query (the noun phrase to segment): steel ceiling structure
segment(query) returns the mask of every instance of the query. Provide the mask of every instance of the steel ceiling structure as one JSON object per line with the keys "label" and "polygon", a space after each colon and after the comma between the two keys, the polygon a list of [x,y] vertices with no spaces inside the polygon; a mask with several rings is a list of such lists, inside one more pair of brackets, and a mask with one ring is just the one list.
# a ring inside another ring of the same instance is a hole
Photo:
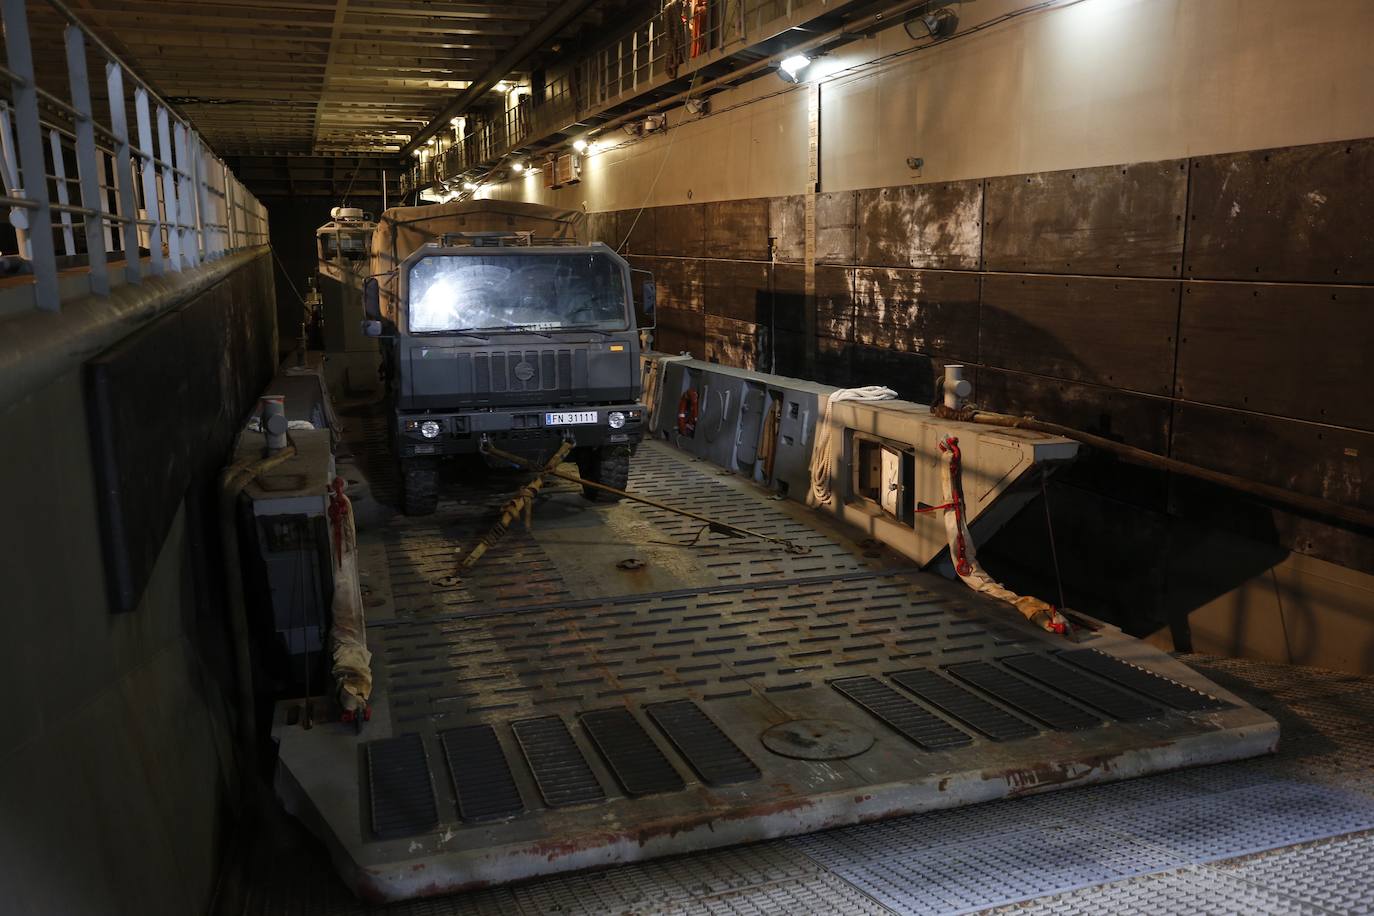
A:
{"label": "steel ceiling structure", "polygon": [[[384,154],[397,152],[433,116],[563,5],[559,0],[470,0],[466,2],[320,0],[68,0],[73,11],[178,106],[220,154]],[[61,62],[60,17],[45,4],[32,4],[35,57]],[[579,19],[549,39],[548,51],[586,25],[594,27],[622,3],[596,3]]]}

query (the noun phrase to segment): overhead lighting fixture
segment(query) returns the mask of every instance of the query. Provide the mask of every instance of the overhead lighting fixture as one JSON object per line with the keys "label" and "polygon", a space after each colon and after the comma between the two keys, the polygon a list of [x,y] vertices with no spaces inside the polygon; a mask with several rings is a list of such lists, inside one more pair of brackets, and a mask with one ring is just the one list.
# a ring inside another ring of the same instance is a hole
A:
{"label": "overhead lighting fixture", "polygon": [[471,192],[478,190],[478,185],[472,182],[468,181],[463,183],[462,187],[464,191]]}
{"label": "overhead lighting fixture", "polygon": [[686,101],[684,106],[689,113],[696,115],[702,115],[708,112],[709,108],[708,100],[700,98],[691,98]]}
{"label": "overhead lighting fixture", "polygon": [[420,158],[422,154],[422,149],[417,148],[413,152],[413,156],[416,158]]}
{"label": "overhead lighting fixture", "polygon": [[524,163],[519,161],[512,163],[511,168],[512,171],[518,174],[524,171],[525,167]]}
{"label": "overhead lighting fixture", "polygon": [[589,147],[587,139],[579,138],[573,142],[572,146],[575,151],[579,153],[585,153]]}
{"label": "overhead lighting fixture", "polygon": [[785,82],[798,83],[802,81],[802,74],[811,63],[811,58],[803,54],[796,54],[783,59],[778,66],[778,74]]}

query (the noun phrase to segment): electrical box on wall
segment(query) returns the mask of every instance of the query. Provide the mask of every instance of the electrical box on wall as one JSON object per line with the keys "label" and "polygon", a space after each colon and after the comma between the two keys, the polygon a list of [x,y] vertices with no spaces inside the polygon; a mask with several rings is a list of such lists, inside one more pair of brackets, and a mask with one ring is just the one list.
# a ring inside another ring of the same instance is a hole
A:
{"label": "electrical box on wall", "polygon": [[543,169],[546,189],[553,190],[580,182],[581,162],[581,156],[570,153],[568,154],[554,154],[549,156]]}

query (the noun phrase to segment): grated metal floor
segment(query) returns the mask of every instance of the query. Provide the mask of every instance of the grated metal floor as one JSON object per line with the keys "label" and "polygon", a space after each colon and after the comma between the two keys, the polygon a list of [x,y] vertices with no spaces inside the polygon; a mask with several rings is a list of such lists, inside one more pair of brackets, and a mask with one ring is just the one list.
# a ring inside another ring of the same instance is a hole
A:
{"label": "grated metal floor", "polygon": [[[778,536],[807,540],[812,552],[800,556],[700,532],[698,523],[635,506],[594,507],[561,483],[541,498],[531,532],[518,527],[459,588],[437,584],[486,525],[516,476],[453,483],[434,518],[396,519],[361,537],[377,671],[377,711],[363,738],[328,722],[306,733],[280,723],[284,791],[361,889],[358,866],[418,874],[414,889],[433,892],[460,875],[525,858],[510,878],[793,834],[838,824],[1255,753],[1272,738],[1268,719],[1236,697],[1180,664],[1107,629],[1085,644],[1166,676],[1152,677],[1062,644],[1022,624],[1013,613],[856,542],[806,512],[657,444],[638,454],[631,486]],[[942,812],[808,836],[402,904],[405,913],[496,912],[959,912],[1190,867],[1215,858],[1374,826],[1359,796],[1305,794],[1301,781],[1260,761]],[[362,912],[365,908],[321,868],[320,851],[285,824],[265,849],[245,912]],[[761,732],[795,720],[831,720],[811,737],[789,725],[785,756]],[[1210,844],[1207,823],[1186,819],[1200,810],[1219,823],[1250,805],[1256,813]],[[1333,695],[1298,697],[1315,722],[1346,714],[1323,706]],[[834,750],[845,732],[872,749],[848,760]],[[373,467],[374,488],[385,500],[390,483]],[[1332,680],[1333,692],[1352,697],[1349,681]],[[816,761],[810,744],[825,745],[831,759]],[[616,565],[631,555],[645,564],[635,571]]]}

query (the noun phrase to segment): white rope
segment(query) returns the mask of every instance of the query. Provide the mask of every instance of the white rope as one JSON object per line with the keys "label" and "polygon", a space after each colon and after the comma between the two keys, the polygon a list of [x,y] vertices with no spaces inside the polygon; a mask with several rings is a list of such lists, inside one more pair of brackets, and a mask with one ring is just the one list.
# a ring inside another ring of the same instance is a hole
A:
{"label": "white rope", "polygon": [[[1056,608],[1036,597],[1019,595],[992,577],[978,562],[975,544],[968,527],[963,508],[963,495],[955,485],[952,465],[954,452],[952,448],[942,450],[941,458],[944,472],[941,476],[944,503],[949,506],[959,501],[960,509],[948,508],[942,512],[949,546],[951,563],[958,577],[973,590],[1013,605],[1031,622],[1050,632],[1063,633],[1069,629],[1069,623]],[[960,534],[963,542],[963,556],[967,564],[965,569],[960,569]]]}
{"label": "white rope", "polygon": [[833,440],[832,411],[834,403],[847,400],[864,401],[878,401],[894,399],[898,395],[892,389],[881,386],[863,386],[863,387],[839,389],[831,393],[827,400],[824,412],[816,431],[811,462],[811,481],[807,504],[814,507],[830,503],[832,497],[831,484],[833,461],[831,450]]}

